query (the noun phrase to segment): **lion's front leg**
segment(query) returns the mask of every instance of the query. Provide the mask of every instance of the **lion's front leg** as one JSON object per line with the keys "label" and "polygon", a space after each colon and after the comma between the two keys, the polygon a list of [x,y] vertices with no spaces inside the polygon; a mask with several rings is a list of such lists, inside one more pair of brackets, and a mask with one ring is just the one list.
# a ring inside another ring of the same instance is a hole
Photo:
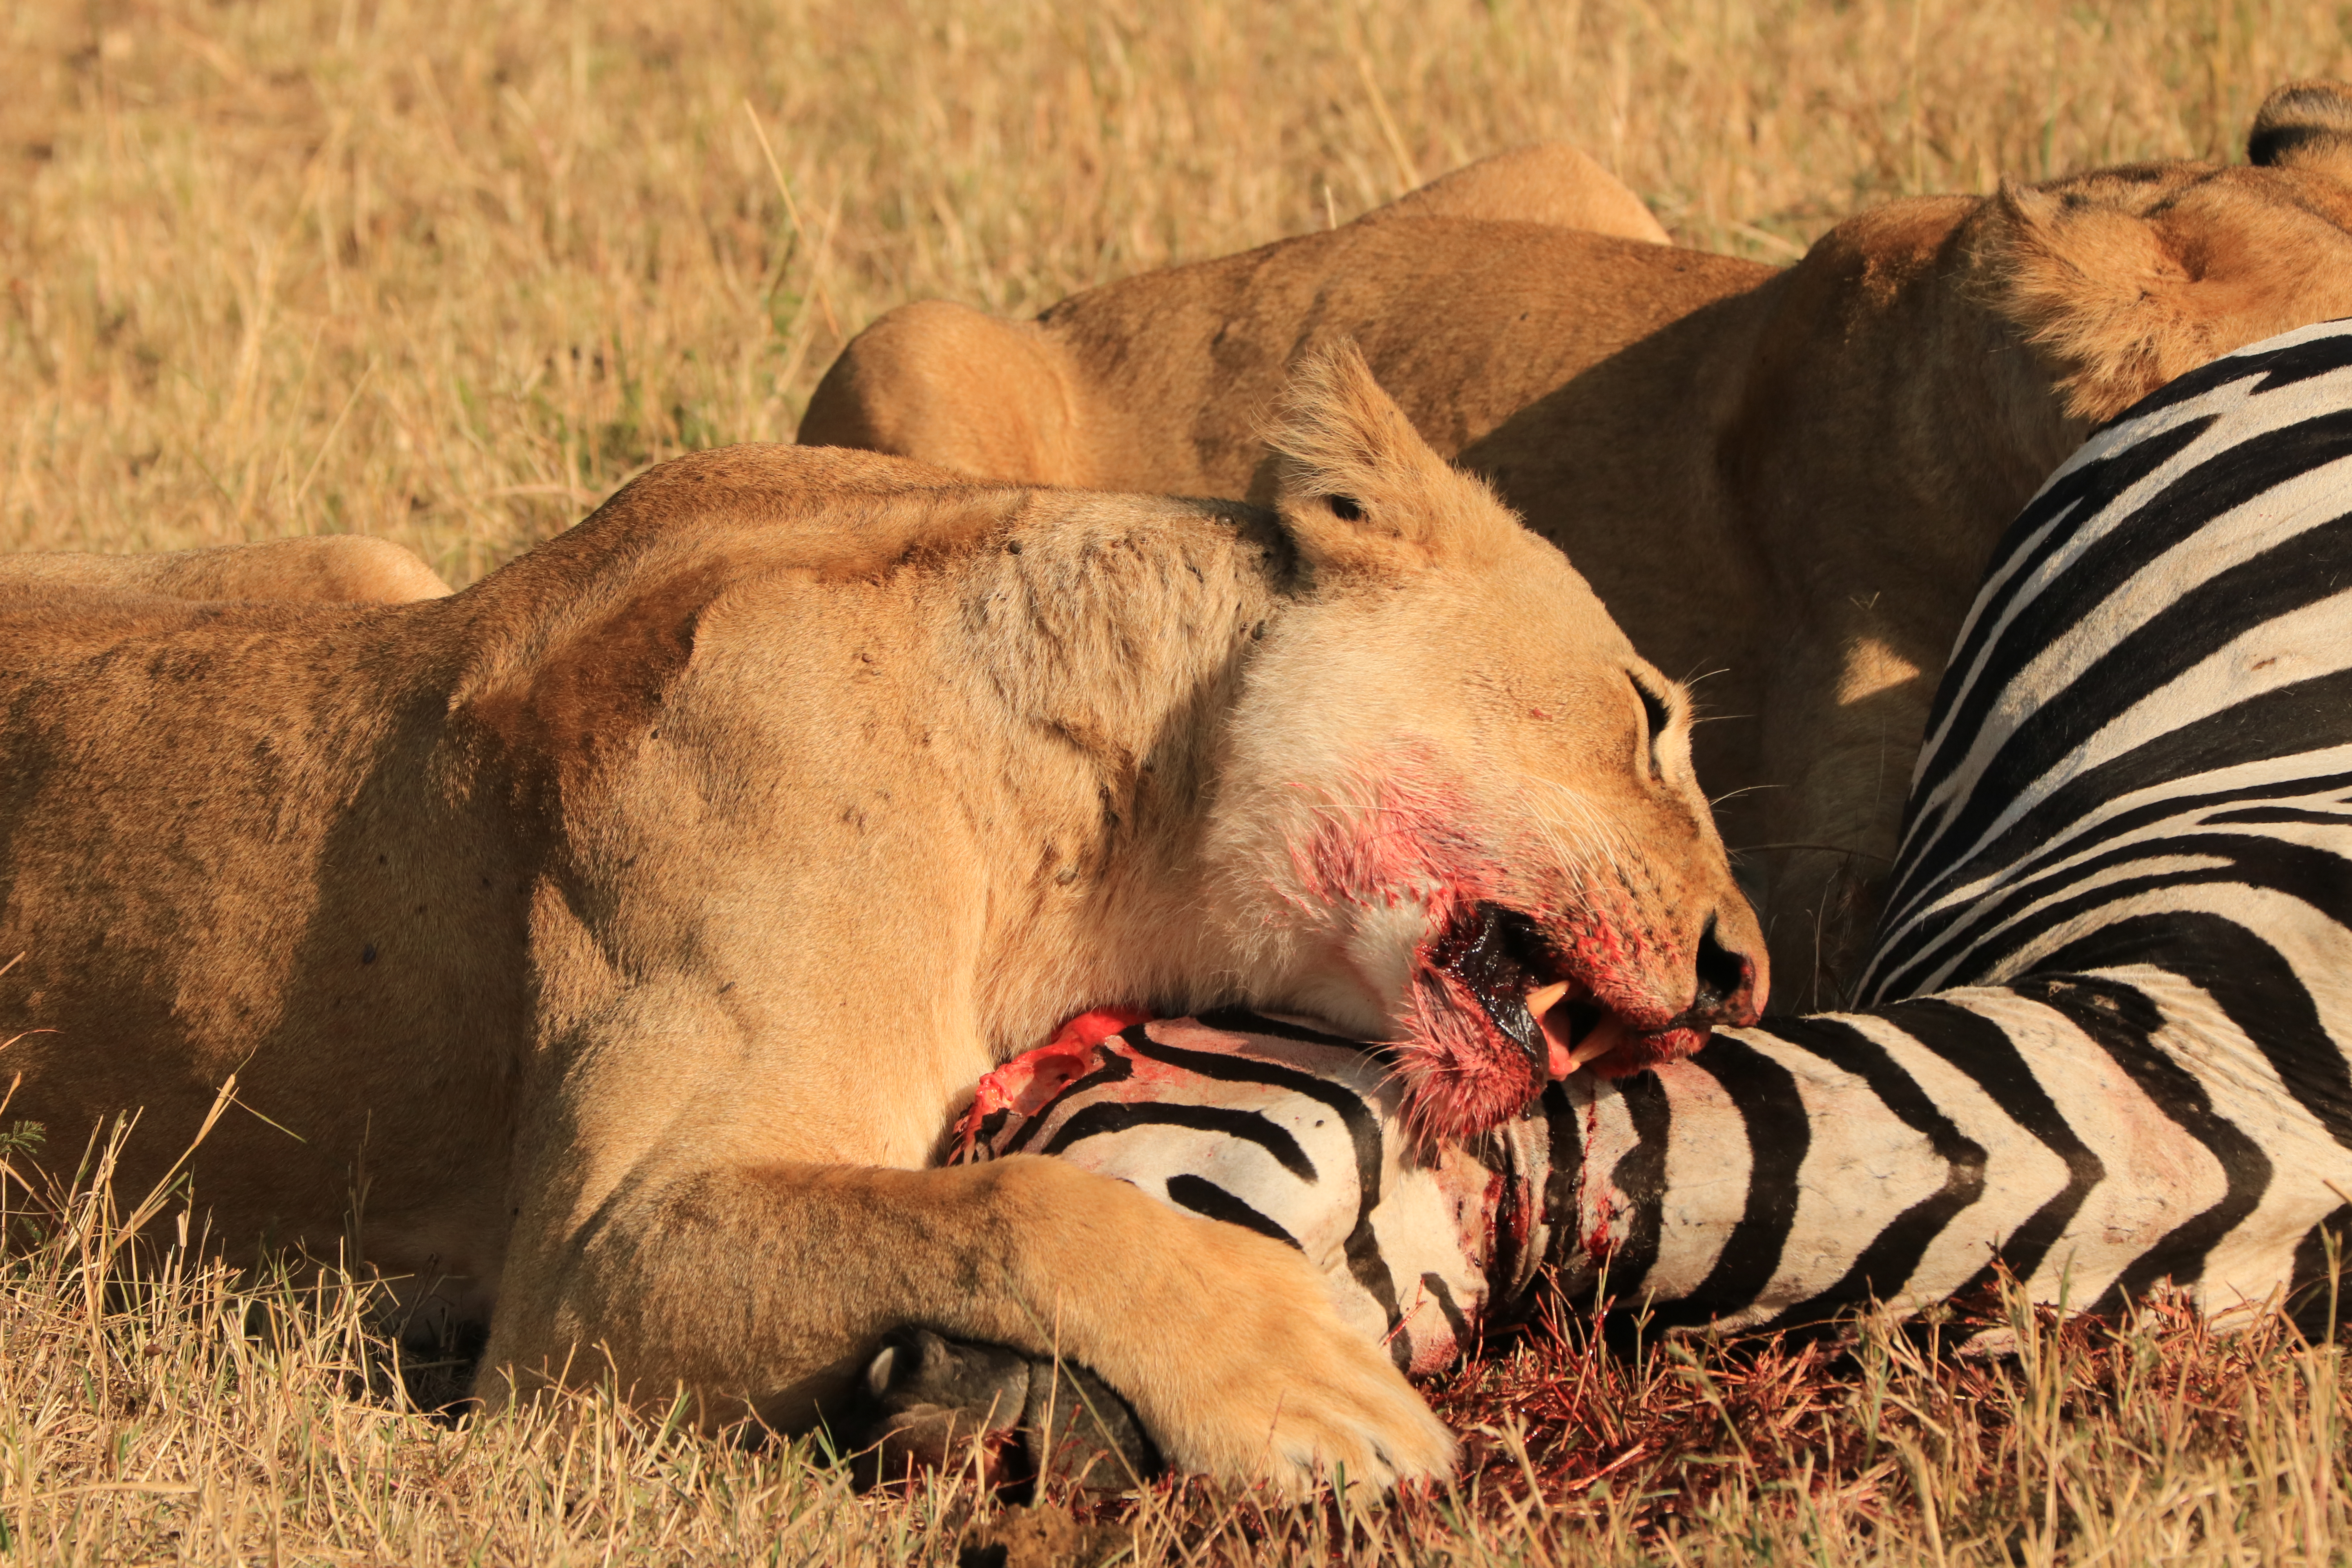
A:
{"label": "lion's front leg", "polygon": [[1866,960],[1897,844],[1903,807],[1934,685],[1927,666],[1873,630],[1853,634],[1831,655],[1811,642],[1792,650],[1774,674],[1778,695],[1771,705],[1755,839],[1731,846],[1759,869],[1770,954],[1774,1012],[1791,1013],[1844,1005]]}
{"label": "lion's front leg", "polygon": [[583,1225],[549,1243],[516,1238],[485,1359],[485,1393],[509,1370],[524,1388],[551,1375],[588,1383],[611,1370],[641,1398],[662,1398],[683,1384],[715,1421],[753,1410],[788,1426],[804,1422],[892,1328],[907,1324],[1082,1363],[1126,1395],[1175,1467],[1237,1479],[1267,1479],[1292,1489],[1335,1469],[1376,1483],[1446,1473],[1453,1440],[1388,1360],[1338,1321],[1320,1281],[1296,1251],[1236,1227],[1179,1214],[1128,1186],[1050,1160],[1018,1155],[979,1166],[920,1171],[805,1164],[712,1169],[656,1183],[625,1183]]}

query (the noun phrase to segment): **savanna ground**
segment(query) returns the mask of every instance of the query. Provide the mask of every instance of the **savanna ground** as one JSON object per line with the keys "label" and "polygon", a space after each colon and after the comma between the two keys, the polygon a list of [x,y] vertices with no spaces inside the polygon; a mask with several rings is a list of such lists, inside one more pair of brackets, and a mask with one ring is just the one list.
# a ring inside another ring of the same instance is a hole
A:
{"label": "savanna ground", "polygon": [[[1019,314],[1093,282],[1339,221],[1473,156],[1539,136],[1575,139],[1643,193],[1681,242],[1782,260],[1859,205],[2143,156],[2237,156],[2253,105],[2287,76],[2352,73],[2351,8],[2210,0],[2059,5],[2039,1],[1360,0],[1327,7],[789,0],[727,6],[381,0],[17,0],[0,25],[0,548],[167,548],[286,533],[362,531],[411,544],[461,584],[560,529],[648,462],[719,442],[788,439],[814,382],[845,338],[884,308],[931,294]],[[2326,1561],[2351,1523],[2337,1479],[2351,1414],[2336,1354],[2272,1319],[2223,1337],[2163,1310],[2127,1326],[2057,1326],[2010,1307],[2017,1354],[1991,1360],[1934,1353],[1948,1332],[1866,1324],[1843,1347],[1594,1346],[1582,1324],[1541,1328],[1435,1391],[1472,1446],[1456,1489],[1394,1503],[1289,1510],[1194,1486],[1053,1521],[1089,1555],[1138,1561],[2233,1563]],[[93,1192],[46,1202],[9,1185],[16,1245],[0,1288],[0,1551],[37,1560],[448,1563],[954,1561],[973,1499],[951,1483],[894,1500],[860,1500],[806,1453],[714,1441],[597,1398],[526,1416],[451,1425],[407,1404],[356,1288],[247,1278],[121,1245],[123,1215]]]}

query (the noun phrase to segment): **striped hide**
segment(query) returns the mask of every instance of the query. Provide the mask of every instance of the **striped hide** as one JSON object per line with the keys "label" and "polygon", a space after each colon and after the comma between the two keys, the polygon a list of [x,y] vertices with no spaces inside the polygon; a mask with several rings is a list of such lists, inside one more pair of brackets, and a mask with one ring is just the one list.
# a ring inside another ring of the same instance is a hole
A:
{"label": "striped hide", "polygon": [[[2200,368],[2131,408],[2055,473],[2006,534],[1958,639],[1931,715],[1862,1009],[1722,1033],[1694,1060],[1654,1078],[1570,1089],[1586,1135],[1579,1204],[1615,1247],[1608,1288],[1668,1301],[1667,1320],[1769,1326],[1813,1318],[1868,1297],[1915,1309],[1983,1283],[1997,1262],[2042,1300],[2107,1310],[2161,1284],[2187,1292],[2212,1314],[2289,1294],[2321,1310],[2329,1244],[2352,1220],[2352,323],[2289,332]],[[1562,1258],[1570,1289],[1591,1289],[1597,1258]]]}
{"label": "striped hide", "polygon": [[1472,1145],[1422,1146],[1405,1133],[1402,1085],[1378,1053],[1302,1024],[1235,1010],[1188,1019],[1134,1022],[1110,1035],[1080,1020],[1047,1046],[1016,1059],[982,1082],[962,1160],[1024,1152],[1059,1156],[1199,1215],[1239,1224],[1301,1249],[1322,1270],[1342,1320],[1388,1346],[1400,1369],[1422,1374],[1444,1368],[1475,1342],[1490,1312],[1525,1301],[1549,1250],[1541,1222],[1550,1166],[1546,1123],[1526,1118]]}
{"label": "striped hide", "polygon": [[[2315,1287],[2352,1214],[2352,326],[2299,330],[2221,360],[2164,388],[2090,440],[2023,510],[1996,552],[1935,705],[1863,1009],[1719,1032],[1695,1058],[1617,1082],[1570,1078],[1495,1142],[1416,1164],[1374,1056],[1231,1020],[1150,1026],[1121,1079],[1090,1081],[991,1142],[1075,1157],[1198,1212],[1258,1215],[1326,1265],[1350,1319],[1408,1343],[1423,1370],[1463,1338],[1402,1281],[1442,1279],[1462,1325],[1517,1309],[1541,1257],[1573,1299],[1650,1300],[1664,1324],[1789,1325],[1872,1299],[1915,1309],[1981,1286],[2004,1267],[2039,1300],[2105,1309],[2166,1284],[2218,1313]],[[1370,1168],[1329,1127],[1301,1140],[1313,1182],[1209,1113],[1296,1121],[1333,1098],[1380,1115],[1381,1198],[1322,1173]],[[1223,1053],[1213,1072],[1166,1068],[1177,1042]],[[1185,1111],[1164,1121],[1144,1108],[1159,1096]],[[1462,1232],[1450,1241],[1429,1216],[1451,1212]]]}

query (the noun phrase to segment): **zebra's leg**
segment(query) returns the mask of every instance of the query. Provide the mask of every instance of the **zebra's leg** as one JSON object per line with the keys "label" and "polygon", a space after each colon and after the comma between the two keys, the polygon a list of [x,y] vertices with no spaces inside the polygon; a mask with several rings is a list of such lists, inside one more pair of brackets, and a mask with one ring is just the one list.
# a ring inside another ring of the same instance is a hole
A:
{"label": "zebra's leg", "polygon": [[1956,991],[1854,1014],[1821,1016],[1719,1034],[1697,1057],[1621,1084],[1568,1082],[1577,1205],[1553,1221],[1557,1267],[1570,1292],[1604,1289],[1620,1302],[1652,1301],[1662,1323],[1774,1329],[1874,1301],[1909,1311],[1978,1290],[2006,1271],[2037,1301],[2110,1311],[2161,1285],[2189,1291],[2210,1314],[2260,1304],[2309,1285],[2325,1233],[2352,1218],[2352,1109],[2304,1079],[2279,1047],[2240,1033],[2203,992],[2168,973],[2139,966]]}

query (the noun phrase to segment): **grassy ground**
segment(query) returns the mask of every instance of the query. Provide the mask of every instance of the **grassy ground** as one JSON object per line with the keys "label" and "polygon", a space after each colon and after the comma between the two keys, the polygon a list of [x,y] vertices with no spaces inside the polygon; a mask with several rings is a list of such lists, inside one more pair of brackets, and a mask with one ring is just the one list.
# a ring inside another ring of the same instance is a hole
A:
{"label": "grassy ground", "polygon": [[1785,259],[1836,217],[1874,199],[2138,156],[2232,153],[2263,92],[2286,75],[2349,70],[2342,7],[2239,0],[1359,0],[1337,6],[971,0],[774,0],[765,6],[431,0],[24,0],[0,18],[0,547],[139,548],[348,529],[410,542],[462,582],[565,524],[644,463],[690,446],[790,437],[810,388],[845,336],[888,305],[933,294],[1025,312],[1083,286],[1167,261],[1211,256],[1350,216],[1467,158],[1541,135],[1570,136],[1624,175],[1685,241]]}
{"label": "grassy ground", "polygon": [[[2352,1402],[2336,1352],[2266,1317],[2220,1338],[2191,1315],[2158,1309],[2125,1326],[2065,1325],[2008,1304],[2014,1354],[1992,1360],[1938,1352],[1946,1330],[1864,1322],[1843,1346],[1639,1344],[1606,1352],[1580,1325],[1547,1323],[1432,1390],[1468,1442],[1457,1484],[1388,1502],[1286,1508],[1196,1483],[1007,1512],[950,1478],[894,1498],[859,1499],[805,1447],[757,1448],[594,1396],[551,1409],[453,1423],[418,1411],[373,1321],[367,1290],[331,1270],[321,1279],[239,1278],[168,1245],[160,1255],[122,1241],[141,1215],[106,1202],[102,1158],[78,1196],[36,1204],[3,1175],[15,1249],[0,1272],[0,1552],[40,1563],[657,1563],[677,1562],[943,1563],[995,1538],[1012,1563],[1443,1564],[1461,1568],[1553,1561],[1602,1563],[2296,1563],[2326,1562],[2352,1528],[2340,1479]],[[1073,1549],[1068,1558],[1024,1552],[1023,1541]]]}
{"label": "grassy ground", "polygon": [[[403,0],[28,0],[0,10],[0,548],[142,549],[342,529],[399,539],[463,582],[562,527],[644,464],[688,447],[789,437],[813,383],[845,338],[883,308],[931,294],[1024,312],[1095,281],[1340,220],[1466,158],[1540,135],[1570,136],[1624,175],[1685,242],[1785,259],[1840,215],[1877,198],[2141,156],[2233,154],[2255,101],[2285,76],[2352,72],[2343,7],[2232,1],[1856,0],[1836,6],[1788,0],[1361,0],[1341,6],[783,0],[761,8]],[[1195,1488],[1042,1523],[1139,1561],[2031,1563],[2318,1562],[2344,1537],[2345,1395],[2335,1354],[2268,1321],[2222,1341],[2162,1314],[2109,1333],[2018,1319],[2015,1360],[1955,1361],[1872,1324],[1850,1351],[1660,1346],[1604,1357],[1576,1329],[1537,1334],[1437,1392],[1474,1447],[1459,1489],[1384,1509],[1285,1510]],[[0,1546],[39,1560],[436,1563],[952,1561],[973,1500],[953,1487],[863,1503],[801,1452],[745,1450],[589,1399],[574,1409],[452,1426],[406,1407],[349,1282],[302,1289],[121,1248],[104,1206],[87,1197],[49,1212],[0,1283]]]}

